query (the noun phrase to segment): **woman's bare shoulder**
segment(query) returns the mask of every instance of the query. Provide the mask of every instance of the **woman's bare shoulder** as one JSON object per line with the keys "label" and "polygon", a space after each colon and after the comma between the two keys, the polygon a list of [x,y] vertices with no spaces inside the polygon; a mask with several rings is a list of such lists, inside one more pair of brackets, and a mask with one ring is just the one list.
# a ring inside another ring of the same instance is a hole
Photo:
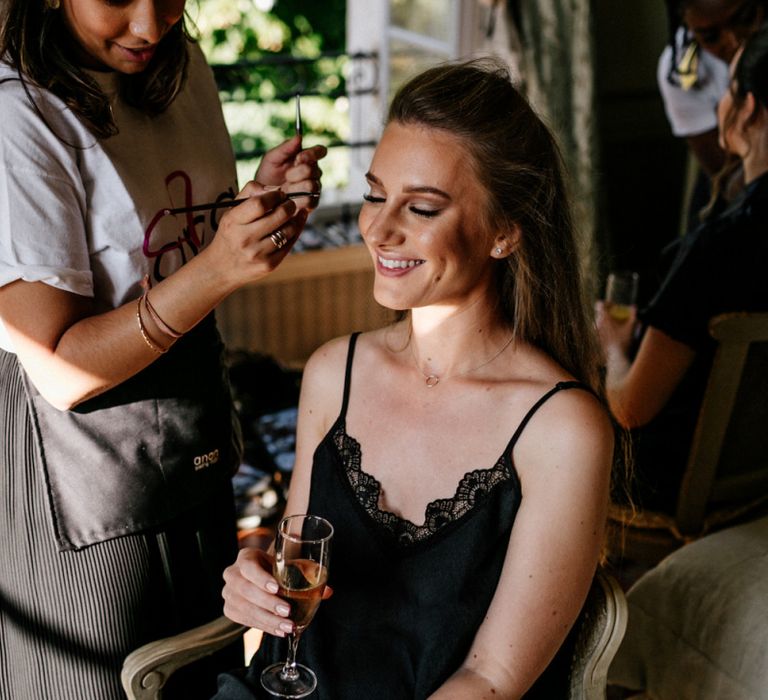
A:
{"label": "woman's bare shoulder", "polygon": [[587,472],[598,478],[611,465],[615,435],[614,426],[603,401],[588,389],[577,386],[564,388],[551,395],[547,401],[540,406],[529,422],[516,445],[515,462],[523,480],[533,478],[546,481],[565,465],[570,465],[565,471],[576,478],[584,478]]}
{"label": "woman's bare shoulder", "polygon": [[[347,362],[351,346],[351,335],[338,337],[326,342],[315,350],[306,363],[303,375],[303,384],[308,383],[319,390],[333,393],[336,389],[340,390],[343,385]],[[359,360],[365,361],[366,357],[378,351],[384,339],[384,329],[358,334],[355,346],[355,360],[357,365]]]}

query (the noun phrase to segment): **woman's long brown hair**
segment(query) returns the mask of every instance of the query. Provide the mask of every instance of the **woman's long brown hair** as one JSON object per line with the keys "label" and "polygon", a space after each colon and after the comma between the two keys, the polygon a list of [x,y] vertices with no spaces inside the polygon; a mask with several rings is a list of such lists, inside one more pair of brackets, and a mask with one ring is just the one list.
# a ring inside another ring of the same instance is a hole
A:
{"label": "woman's long brown hair", "polygon": [[550,131],[512,84],[507,67],[495,59],[486,58],[437,66],[420,74],[400,89],[392,102],[387,120],[441,129],[461,138],[472,157],[470,164],[488,194],[487,226],[520,234],[514,252],[498,265],[497,286],[503,314],[513,329],[517,339],[541,348],[577,379],[589,385],[596,393],[601,393],[600,357],[592,319],[585,298],[569,201],[559,149]]}
{"label": "woman's long brown hair", "polygon": [[[602,354],[597,338],[591,303],[587,301],[561,154],[553,135],[512,83],[508,68],[497,59],[483,58],[436,66],[413,78],[397,92],[389,109],[388,120],[443,130],[461,139],[468,150],[474,173],[485,189],[489,202],[485,223],[494,230],[506,232],[517,241],[513,253],[498,263],[496,281],[500,307],[516,338],[541,349],[578,380],[590,387],[606,406]],[[626,502],[633,463],[629,434],[614,421],[615,443],[612,492]]]}

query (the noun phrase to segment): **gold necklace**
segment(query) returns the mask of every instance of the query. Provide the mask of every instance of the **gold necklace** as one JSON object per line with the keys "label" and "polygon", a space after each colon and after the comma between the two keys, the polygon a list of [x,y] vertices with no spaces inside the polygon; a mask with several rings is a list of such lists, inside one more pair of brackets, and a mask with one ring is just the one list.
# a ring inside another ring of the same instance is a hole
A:
{"label": "gold necklace", "polygon": [[449,379],[465,375],[475,371],[489,364],[500,356],[514,340],[514,334],[512,334],[509,339],[505,342],[501,348],[488,359],[474,367],[456,374],[448,375],[441,378],[435,374],[427,374],[422,371],[418,359],[415,353],[414,346],[411,342],[411,354],[418,371],[423,375],[427,387],[432,388],[438,385],[441,380],[445,381]]}

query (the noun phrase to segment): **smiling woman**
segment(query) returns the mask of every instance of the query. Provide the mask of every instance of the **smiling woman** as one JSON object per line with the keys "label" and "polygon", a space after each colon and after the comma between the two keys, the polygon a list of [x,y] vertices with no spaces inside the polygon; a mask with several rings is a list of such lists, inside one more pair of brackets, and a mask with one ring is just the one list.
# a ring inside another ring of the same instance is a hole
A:
{"label": "smiling woman", "polygon": [[[300,135],[267,152],[254,179],[238,191],[234,160],[211,70],[184,27],[184,0],[7,0],[0,4],[0,301],[0,495],[0,693],[3,698],[123,698],[119,677],[121,659],[136,645],[178,629],[182,621],[203,621],[218,616],[222,569],[236,548],[231,475],[239,460],[239,445],[214,309],[228,294],[274,271],[293,246],[320,191],[318,160],[325,148],[302,149]],[[212,671],[207,678],[181,678],[165,697],[206,698],[213,692]],[[242,202],[223,211],[218,204],[236,197]],[[217,658],[214,669],[232,662]],[[199,204],[217,205],[199,213]]]}
{"label": "smiling woman", "polygon": [[[319,514],[334,525],[332,594],[303,634],[299,654],[318,675],[317,699],[474,698],[566,697],[567,672],[553,662],[583,604],[601,549],[614,443],[613,429],[601,401],[596,344],[583,299],[573,231],[558,150],[550,133],[512,84],[505,68],[490,59],[434,67],[407,83],[394,98],[386,127],[367,174],[369,189],[359,216],[360,231],[375,266],[374,294],[378,302],[403,313],[401,320],[384,328],[333,340],[317,350],[305,367],[300,398],[295,462],[286,512]],[[247,672],[222,677],[217,700],[262,697],[259,679],[262,667],[283,657],[281,638],[295,633],[286,599],[279,598],[269,555],[245,548],[225,574],[225,615],[268,633]]]}

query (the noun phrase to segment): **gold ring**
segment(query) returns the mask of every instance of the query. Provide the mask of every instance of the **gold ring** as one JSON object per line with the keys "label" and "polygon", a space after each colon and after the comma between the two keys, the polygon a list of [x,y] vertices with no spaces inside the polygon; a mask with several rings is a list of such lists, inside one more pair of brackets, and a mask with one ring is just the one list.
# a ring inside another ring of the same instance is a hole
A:
{"label": "gold ring", "polygon": [[277,230],[270,234],[269,238],[276,248],[276,249],[280,249],[286,245],[287,240],[284,234],[281,229],[277,229]]}

